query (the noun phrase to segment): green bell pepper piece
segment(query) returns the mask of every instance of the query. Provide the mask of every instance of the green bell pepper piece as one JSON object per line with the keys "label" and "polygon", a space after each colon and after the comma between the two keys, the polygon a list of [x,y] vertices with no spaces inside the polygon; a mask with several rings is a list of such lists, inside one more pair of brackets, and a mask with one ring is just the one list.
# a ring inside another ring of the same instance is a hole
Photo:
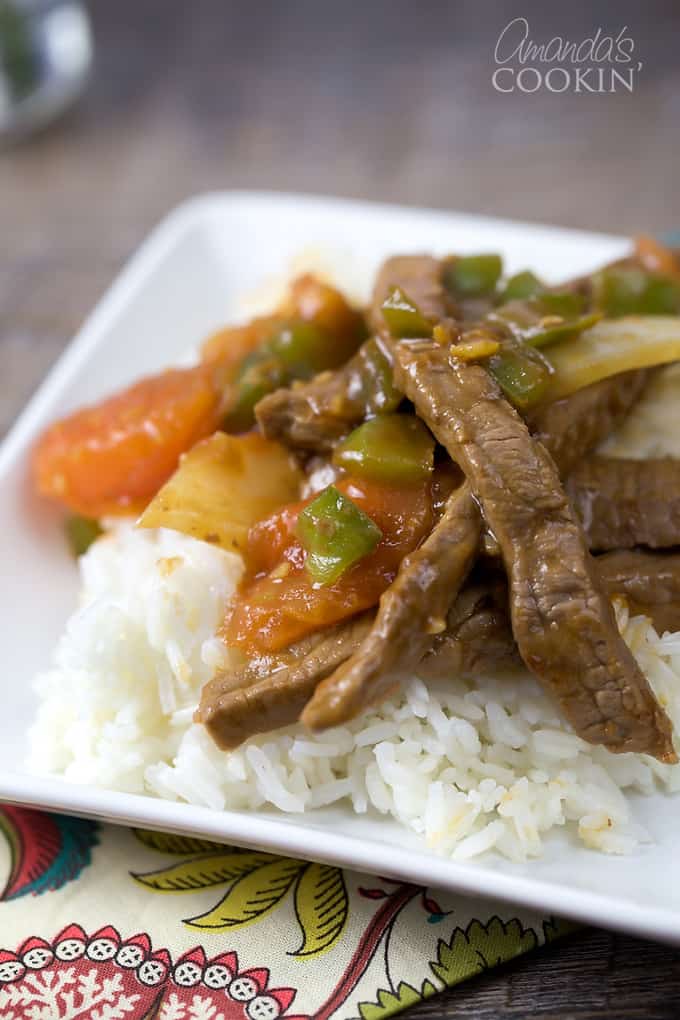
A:
{"label": "green bell pepper piece", "polygon": [[499,304],[504,304],[510,301],[519,300],[524,300],[540,294],[546,289],[538,278],[533,272],[526,270],[513,275],[508,279],[502,292],[499,298]]}
{"label": "green bell pepper piece", "polygon": [[355,353],[361,338],[357,336],[338,337],[330,335],[313,323],[300,319],[290,319],[282,322],[265,345],[284,365],[292,378],[299,379],[308,379],[322,371],[336,368],[343,364]]}
{"label": "green bell pepper piece", "polygon": [[299,514],[296,532],[306,552],[305,566],[313,581],[322,585],[332,584],[351,566],[374,550],[382,538],[382,532],[375,522],[350,499],[332,485],[322,492]]}
{"label": "green bell pepper piece", "polygon": [[275,355],[286,368],[292,377],[299,379],[308,379],[327,368],[335,367],[337,361],[331,356],[335,345],[333,339],[313,324],[302,320],[290,320],[282,324],[265,346]]}
{"label": "green bell pepper piece", "polygon": [[640,314],[680,314],[680,284],[676,280],[660,276],[652,276],[649,281],[645,292],[643,306]]}
{"label": "green bell pepper piece", "polygon": [[481,254],[461,257],[453,259],[445,266],[443,278],[446,286],[454,296],[463,298],[482,297],[490,294],[494,291],[502,273],[502,258],[496,254]]}
{"label": "green bell pepper piece", "polygon": [[601,313],[591,313],[574,319],[566,319],[562,323],[551,325],[538,325],[526,335],[525,342],[535,348],[543,347],[558,341],[567,339],[577,335],[594,325],[602,318]]}
{"label": "green bell pepper piece", "polygon": [[680,283],[667,277],[649,273],[638,267],[615,267],[595,273],[592,278],[593,298],[595,306],[601,309],[607,317],[620,317],[626,315],[678,314],[680,310]]}
{"label": "green bell pepper piece", "polygon": [[237,433],[246,431],[254,425],[254,406],[266,395],[287,384],[290,379],[282,360],[266,348],[262,348],[244,358],[236,379],[236,395],[232,406],[227,412],[223,425],[226,432]]}
{"label": "green bell pepper piece", "polygon": [[360,366],[357,372],[357,378],[365,409],[365,415],[389,413],[396,410],[404,399],[402,394],[394,384],[392,366],[375,339],[371,338],[362,345],[360,352]]}
{"label": "green bell pepper piece", "polygon": [[499,385],[504,394],[511,403],[521,411],[540,401],[547,390],[551,376],[551,368],[548,361],[537,351],[530,348],[507,348],[491,357],[486,368]]}
{"label": "green bell pepper piece", "polygon": [[562,290],[564,291],[547,291],[533,298],[532,304],[542,315],[559,315],[566,319],[571,318],[576,318],[585,312],[586,300],[583,294],[572,291]]}
{"label": "green bell pepper piece", "polygon": [[487,317],[491,323],[499,323],[508,328],[516,341],[535,347],[542,347],[559,340],[566,339],[583,331],[596,323],[602,316],[600,312],[593,312],[583,315],[579,314],[583,304],[582,296],[564,292],[557,292],[530,299],[510,302],[498,308]]}
{"label": "green bell pepper piece", "polygon": [[404,414],[387,414],[370,419],[354,430],[334,451],[333,462],[351,474],[386,482],[405,483],[416,483],[429,477],[433,470],[434,454],[434,441],[428,430],[416,416]]}
{"label": "green bell pepper piece", "polygon": [[65,521],[64,526],[67,539],[70,549],[75,557],[80,557],[87,551],[92,544],[104,531],[96,520],[75,514],[68,517]]}
{"label": "green bell pepper piece", "polygon": [[394,287],[390,291],[388,296],[382,306],[382,314],[392,335],[399,339],[406,338],[427,338],[432,337],[433,323],[423,315],[416,304],[399,287]]}

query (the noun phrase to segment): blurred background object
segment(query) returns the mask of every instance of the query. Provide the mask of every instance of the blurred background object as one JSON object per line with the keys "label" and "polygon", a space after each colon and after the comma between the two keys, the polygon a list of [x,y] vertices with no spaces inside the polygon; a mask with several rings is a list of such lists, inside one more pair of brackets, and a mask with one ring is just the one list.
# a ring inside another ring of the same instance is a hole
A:
{"label": "blurred background object", "polygon": [[0,139],[18,138],[46,124],[65,110],[80,94],[90,69],[92,50],[89,20],[82,4],[63,0],[0,0]]}
{"label": "blurred background object", "polygon": [[[315,0],[260,0],[250,5],[230,0],[92,0],[87,6],[96,47],[92,78],[81,99],[66,117],[0,153],[0,355],[4,369],[0,398],[1,433],[128,256],[163,214],[189,195],[206,190],[246,187],[307,191],[439,207],[624,233],[661,231],[680,222],[679,156],[680,140],[680,5],[674,0],[550,4],[526,0],[521,5],[495,0],[371,0],[367,3],[323,4]],[[519,14],[529,21],[532,38],[584,40],[598,29],[614,34],[626,26],[641,65],[633,93],[498,92],[492,83],[495,44],[504,27]]]}

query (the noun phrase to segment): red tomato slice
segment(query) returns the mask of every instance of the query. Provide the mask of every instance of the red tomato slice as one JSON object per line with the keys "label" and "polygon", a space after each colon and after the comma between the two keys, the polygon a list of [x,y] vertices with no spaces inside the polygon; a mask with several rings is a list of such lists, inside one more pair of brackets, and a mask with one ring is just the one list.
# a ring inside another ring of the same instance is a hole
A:
{"label": "red tomato slice", "polygon": [[286,507],[253,527],[249,535],[246,579],[222,630],[226,642],[242,647],[248,654],[276,651],[297,641],[309,633],[338,622],[374,605],[395,577],[403,556],[415,548],[431,528],[433,519],[431,484],[399,487],[343,478],[336,486],[352,499],[381,529],[383,537],[375,550],[348,570],[333,584],[324,586],[312,581],[304,567],[305,553],[295,535],[297,516],[309,500]]}
{"label": "red tomato slice", "polygon": [[38,442],[33,454],[33,472],[38,491],[80,514],[95,517],[141,509],[175,470],[181,454],[203,438],[215,431],[219,424],[221,394],[210,369],[199,367],[169,371],[146,379],[92,407],[87,407],[50,426]]}

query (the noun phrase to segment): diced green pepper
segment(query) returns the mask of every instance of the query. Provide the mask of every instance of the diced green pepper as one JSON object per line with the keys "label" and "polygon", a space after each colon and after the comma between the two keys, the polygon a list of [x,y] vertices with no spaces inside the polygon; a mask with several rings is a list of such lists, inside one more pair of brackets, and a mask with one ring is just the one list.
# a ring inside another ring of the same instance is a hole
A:
{"label": "diced green pepper", "polygon": [[282,323],[265,346],[280,360],[292,377],[299,379],[308,379],[325,369],[335,367],[336,363],[332,355],[333,348],[337,346],[331,338],[312,323],[301,320],[291,320]]}
{"label": "diced green pepper", "polygon": [[67,539],[71,550],[76,557],[83,555],[97,538],[104,532],[97,521],[78,515],[71,515],[66,520],[64,525]]}
{"label": "diced green pepper", "polygon": [[434,441],[428,430],[416,416],[404,414],[387,414],[370,419],[353,431],[334,451],[333,460],[335,464],[352,474],[381,481],[410,484],[424,480],[432,474],[434,457]]}
{"label": "diced green pepper", "polygon": [[566,318],[576,318],[584,312],[586,303],[585,296],[575,291],[561,290],[563,291],[547,291],[535,297],[532,303],[538,311],[544,315],[557,315]]}
{"label": "diced green pepper", "polygon": [[385,414],[396,410],[404,399],[402,394],[394,384],[392,367],[388,359],[379,346],[375,338],[371,338],[362,345],[360,354],[361,360],[361,367],[358,373],[359,377],[359,384],[364,401],[366,414]]}
{"label": "diced green pepper", "polygon": [[254,407],[262,398],[276,389],[287,384],[289,377],[284,366],[279,358],[266,349],[260,349],[247,356],[243,361],[237,377],[234,402],[227,412],[223,425],[225,431],[232,433],[245,432],[254,425]]}
{"label": "diced green pepper", "polygon": [[428,338],[432,336],[433,323],[423,315],[416,304],[399,287],[393,287],[382,306],[382,313],[386,323],[392,335],[398,338]]}
{"label": "diced green pepper", "polygon": [[567,339],[576,336],[597,323],[602,317],[601,313],[593,313],[573,319],[565,319],[562,323],[548,324],[549,316],[526,334],[525,342],[531,346],[537,348],[543,347],[558,341]]}
{"label": "diced green pepper", "polygon": [[634,314],[640,306],[648,280],[648,274],[641,269],[632,267],[604,270],[593,275],[592,279],[593,299],[596,306],[601,308],[607,317],[617,317],[628,314]]}
{"label": "diced green pepper", "polygon": [[362,338],[358,331],[353,335],[340,336],[332,335],[312,322],[298,318],[280,319],[261,346],[242,360],[235,381],[234,396],[222,427],[229,432],[244,432],[254,425],[254,406],[267,394],[298,379],[307,380],[324,370],[337,368],[354,354]]}
{"label": "diced green pepper", "polygon": [[502,292],[499,298],[499,304],[504,304],[510,301],[527,299],[542,293],[546,288],[532,271],[527,270],[513,275],[508,279]]}
{"label": "diced green pepper", "polygon": [[481,254],[455,258],[448,262],[445,267],[443,277],[445,285],[454,296],[463,298],[480,297],[492,294],[502,273],[502,258],[496,254]]}
{"label": "diced green pepper", "polygon": [[382,538],[382,532],[375,522],[350,499],[332,485],[317,496],[299,515],[296,529],[298,537],[307,553],[305,566],[312,579],[322,585],[332,584],[351,566],[374,550]]}
{"label": "diced green pepper", "polygon": [[645,315],[664,314],[680,314],[680,284],[676,280],[660,276],[652,276],[649,281],[645,293],[642,308],[639,314]]}
{"label": "diced green pepper", "polygon": [[549,363],[539,352],[530,348],[524,349],[507,348],[490,358],[487,367],[489,372],[497,382],[508,400],[518,409],[523,410],[538,402],[546,392],[551,379],[551,369]]}
{"label": "diced green pepper", "polygon": [[678,314],[680,310],[680,283],[667,277],[651,274],[637,267],[622,267],[603,270],[592,277],[593,299],[595,306],[601,309],[607,317],[613,318],[628,315]]}
{"label": "diced green pepper", "polygon": [[515,340],[533,347],[540,347],[578,334],[596,323],[601,317],[601,312],[595,312],[585,315],[579,315],[578,311],[582,303],[580,296],[564,293],[545,294],[535,298],[510,302],[494,310],[487,318],[493,323],[500,323],[509,328]]}
{"label": "diced green pepper", "polygon": [[283,320],[264,346],[278,357],[293,379],[308,379],[322,371],[339,367],[355,352],[360,340],[359,335],[333,336],[313,323],[300,319]]}

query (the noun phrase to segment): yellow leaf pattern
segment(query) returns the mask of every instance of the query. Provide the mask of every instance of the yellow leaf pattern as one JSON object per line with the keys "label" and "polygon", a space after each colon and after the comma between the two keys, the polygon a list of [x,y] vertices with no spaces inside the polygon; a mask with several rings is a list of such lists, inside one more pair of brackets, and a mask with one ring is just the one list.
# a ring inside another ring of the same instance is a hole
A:
{"label": "yellow leaf pattern", "polygon": [[214,842],[195,837],[136,828],[131,830],[137,840],[150,849],[163,853],[177,855],[187,855],[208,852],[222,852],[227,851],[236,852],[233,847],[226,847]]}
{"label": "yellow leaf pattern", "polygon": [[[83,821],[0,804],[0,837],[9,836],[12,882],[2,907],[0,954],[0,1016],[20,1000],[43,1010],[43,982],[58,1013],[72,1015],[76,998],[86,1001],[108,982],[112,985],[111,1009],[118,1015],[125,1004],[141,1018],[238,1015],[283,1020],[343,1020],[388,1020],[401,1011],[420,1004],[438,991],[560,936],[570,927],[554,918],[491,916],[487,903],[481,918],[474,918],[475,901],[457,897],[454,905],[412,883],[342,873],[342,869],[229,846],[198,838],[135,830],[136,849],[125,831],[104,825],[99,832],[105,851],[83,858],[92,845],[92,832],[80,833]],[[33,895],[48,896],[63,885],[63,875],[81,887],[77,896],[64,899],[65,925],[55,937],[59,901],[32,912]],[[120,895],[121,856],[133,850],[139,917],[130,916],[130,896]],[[194,931],[178,932],[172,893],[194,895],[188,924]],[[87,905],[88,919],[72,915],[76,904]],[[79,1005],[78,1016],[99,1016],[86,1005]],[[49,914],[48,931],[39,922]],[[143,930],[132,936],[143,916]],[[456,928],[446,919],[455,913]]]}
{"label": "yellow leaf pattern", "polygon": [[188,858],[149,872],[131,873],[134,879],[149,890],[162,893],[185,893],[226,885],[230,887],[216,906],[204,914],[184,920],[188,926],[221,930],[246,925],[265,916],[280,904],[295,883],[294,909],[301,929],[302,943],[299,949],[288,955],[299,957],[316,956],[335,945],[347,923],[349,901],[342,870],[328,865],[310,864],[261,852],[243,850],[198,839],[137,829],[132,832],[138,840],[150,849],[179,856],[191,854]]}
{"label": "yellow leaf pattern", "polygon": [[295,910],[303,935],[303,942],[299,950],[289,955],[300,956],[310,956],[318,954],[330,948],[340,936],[346,923],[348,914],[348,897],[342,871],[332,865],[310,864],[300,876],[295,892]]}
{"label": "yellow leaf pattern", "polygon": [[253,871],[272,860],[271,855],[255,853],[222,853],[207,854],[171,865],[165,868],[146,873],[132,873],[134,878],[148,888],[161,892],[179,892],[196,890],[227,883]]}
{"label": "yellow leaf pattern", "polygon": [[194,927],[219,929],[241,927],[260,919],[276,907],[286,894],[300,872],[305,866],[304,862],[287,858],[278,858],[251,872],[236,882],[216,907],[204,914],[187,921]]}

